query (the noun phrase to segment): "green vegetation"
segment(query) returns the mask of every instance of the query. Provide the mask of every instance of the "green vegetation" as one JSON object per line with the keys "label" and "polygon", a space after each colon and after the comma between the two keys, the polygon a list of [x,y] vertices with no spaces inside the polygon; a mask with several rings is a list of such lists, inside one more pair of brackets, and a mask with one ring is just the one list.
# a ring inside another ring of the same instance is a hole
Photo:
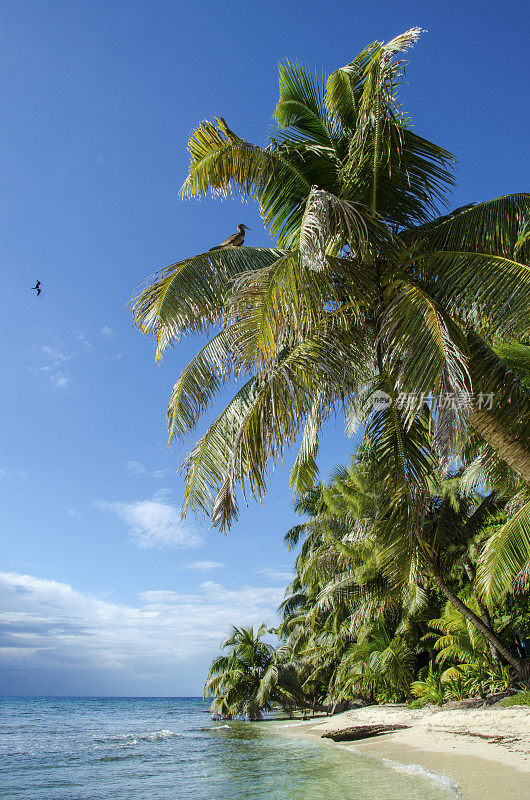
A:
{"label": "green vegetation", "polygon": [[520,692],[515,695],[511,697],[506,698],[499,704],[503,707],[510,707],[517,706],[530,705],[530,692]]}
{"label": "green vegetation", "polygon": [[[496,604],[479,597],[475,568],[482,549],[509,514],[507,500],[466,490],[459,475],[432,483],[428,503],[424,497],[423,524],[405,548],[389,534],[388,519],[380,519],[380,488],[376,482],[377,470],[372,475],[370,453],[360,453],[349,467],[338,469],[328,485],[320,484],[296,504],[303,521],[285,534],[287,547],[299,547],[295,576],[281,608],[283,619],[276,632],[280,641],[275,658],[289,673],[289,681],[282,682],[283,697],[269,695],[262,707],[333,707],[359,697],[371,702],[407,702],[411,708],[482,696],[518,687],[521,677],[514,665],[525,665],[522,639],[527,638],[530,619],[530,593],[520,588]],[[206,694],[217,694],[210,680]],[[212,709],[222,714],[222,708],[214,703]],[[271,648],[269,664],[275,663]]]}
{"label": "green vegetation", "polygon": [[231,634],[220,647],[227,653],[216,657],[211,664],[204,692],[204,697],[215,696],[211,708],[212,712],[226,719],[240,715],[252,720],[261,720],[263,710],[270,709],[275,703],[289,708],[297,704],[306,704],[296,671],[288,664],[281,664],[281,652],[262,640],[267,631],[266,626],[262,625],[255,634],[253,628],[240,628],[234,627]]}
{"label": "green vegetation", "polygon": [[[254,716],[272,703],[340,703],[359,696],[378,701],[440,702],[489,692],[518,683],[530,685],[530,664],[522,644],[529,632],[530,489],[530,195],[522,192],[439,214],[452,183],[453,155],[415,133],[396,96],[405,71],[402,55],[420,36],[414,28],[386,44],[374,43],[322,83],[298,64],[280,67],[280,98],[274,114],[278,126],[265,148],[251,144],[233,132],[222,118],[200,124],[189,140],[191,162],[182,197],[235,192],[255,199],[276,243],[274,248],[228,248],[200,254],[162,269],[135,300],[136,325],[157,337],[157,358],[183,334],[205,332],[211,337],[175,382],[168,409],[169,442],[191,433],[233,376],[239,380],[236,393],[189,452],[183,510],[210,514],[212,525],[227,528],[238,514],[238,489],[259,498],[266,492],[268,467],[298,440],[301,444],[290,476],[304,520],[286,536],[289,547],[301,544],[295,581],[288,591],[279,632],[281,646],[261,672],[250,666],[232,671],[230,660],[213,664],[207,690],[219,698],[219,713]],[[364,437],[351,465],[339,470],[328,485],[317,484],[319,431],[331,415],[343,415],[348,431],[360,426]]]}

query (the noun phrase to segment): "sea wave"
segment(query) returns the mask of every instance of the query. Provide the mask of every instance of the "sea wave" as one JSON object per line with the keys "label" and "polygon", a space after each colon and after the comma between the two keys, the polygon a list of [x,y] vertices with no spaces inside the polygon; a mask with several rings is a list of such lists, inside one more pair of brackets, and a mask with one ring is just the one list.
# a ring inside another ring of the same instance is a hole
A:
{"label": "sea wave", "polygon": [[170,730],[162,729],[163,730],[143,734],[139,736],[140,739],[146,741],[156,741],[180,736],[179,734]]}
{"label": "sea wave", "polygon": [[178,733],[165,729],[152,732],[119,734],[100,737],[93,737],[93,741],[102,744],[118,746],[131,746],[136,745],[140,741],[154,742],[171,738],[178,737]]}
{"label": "sea wave", "polygon": [[415,775],[431,780],[459,794],[460,790],[458,785],[448,777],[442,774],[435,773],[418,764],[406,764],[394,761],[393,759],[381,758],[380,760],[397,772]]}

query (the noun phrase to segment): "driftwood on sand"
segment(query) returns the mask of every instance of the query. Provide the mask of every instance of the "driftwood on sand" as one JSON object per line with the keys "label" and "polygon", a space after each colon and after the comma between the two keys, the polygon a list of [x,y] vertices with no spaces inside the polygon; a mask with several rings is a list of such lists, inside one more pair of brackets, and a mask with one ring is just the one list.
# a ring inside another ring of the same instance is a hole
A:
{"label": "driftwood on sand", "polygon": [[379,724],[377,725],[369,725],[349,727],[344,729],[330,732],[323,734],[321,738],[329,738],[335,741],[352,741],[371,737],[399,730],[402,730],[410,727],[409,725],[397,724],[389,725]]}

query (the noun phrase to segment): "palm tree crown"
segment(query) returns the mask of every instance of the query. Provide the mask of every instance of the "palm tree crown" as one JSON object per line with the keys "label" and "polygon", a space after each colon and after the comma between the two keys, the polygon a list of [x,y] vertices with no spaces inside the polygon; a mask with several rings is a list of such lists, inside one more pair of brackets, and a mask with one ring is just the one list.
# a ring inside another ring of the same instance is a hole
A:
{"label": "palm tree crown", "polygon": [[[521,485],[530,483],[530,393],[517,373],[510,370],[495,350],[500,340],[526,342],[530,331],[530,194],[518,194],[470,205],[439,217],[437,209],[452,185],[452,154],[415,133],[396,96],[404,71],[402,53],[416,42],[421,31],[415,27],[385,44],[374,42],[322,84],[300,65],[285,64],[280,70],[280,98],[274,114],[278,128],[265,148],[254,145],[236,135],[222,118],[200,124],[189,140],[190,172],[182,188],[182,197],[239,192],[257,200],[265,223],[277,240],[277,247],[213,251],[186,259],[163,269],[136,299],[136,324],[157,336],[157,357],[183,334],[205,331],[212,337],[182,373],[174,386],[168,409],[170,440],[189,434],[231,377],[238,379],[237,392],[192,449],[187,459],[184,509],[210,513],[213,526],[228,527],[237,513],[237,487],[260,498],[266,489],[268,467],[304,432],[290,480],[300,494],[310,489],[316,479],[319,429],[330,414],[344,413],[350,425],[365,424],[365,443],[379,469],[389,506],[404,501],[410,509],[418,507],[418,491],[425,491],[434,460],[459,453],[468,420],[475,427],[480,445],[487,443],[489,460],[504,459]],[[496,394],[495,409],[476,404],[478,394]],[[382,407],[373,403],[376,391],[389,399]]]}

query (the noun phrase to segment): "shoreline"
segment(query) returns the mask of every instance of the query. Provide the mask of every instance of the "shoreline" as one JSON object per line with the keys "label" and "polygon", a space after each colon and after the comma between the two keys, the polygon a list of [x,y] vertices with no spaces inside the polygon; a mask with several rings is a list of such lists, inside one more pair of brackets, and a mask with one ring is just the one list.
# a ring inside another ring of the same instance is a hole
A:
{"label": "shoreline", "polygon": [[[530,793],[530,711],[525,707],[444,710],[437,707],[413,710],[401,705],[367,706],[330,717],[321,717],[308,720],[278,721],[278,733],[292,737],[319,739],[322,744],[355,754],[381,760],[397,771],[416,772],[424,777],[446,780],[458,789],[466,800],[505,800],[508,792],[511,800],[527,800]],[[335,732],[350,727],[373,724],[403,724],[411,727],[350,743],[321,738],[324,733]]]}

